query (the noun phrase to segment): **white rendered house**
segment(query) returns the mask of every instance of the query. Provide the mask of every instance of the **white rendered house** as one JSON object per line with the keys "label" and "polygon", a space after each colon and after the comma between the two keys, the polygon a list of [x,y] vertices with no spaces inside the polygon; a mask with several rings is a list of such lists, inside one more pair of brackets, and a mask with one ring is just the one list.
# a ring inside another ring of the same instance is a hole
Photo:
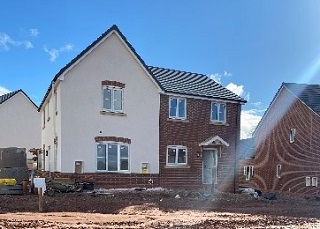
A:
{"label": "white rendered house", "polygon": [[42,131],[41,144],[44,153],[40,155],[39,160],[40,169],[51,172],[88,174],[93,173],[101,173],[140,174],[144,173],[153,174],[159,174],[159,128],[160,88],[144,63],[115,25],[113,26],[89,46],[55,75],[40,106]]}
{"label": "white rendered house", "polygon": [[38,108],[26,94],[21,90],[17,90],[0,96],[0,148],[17,147],[26,149],[27,158],[30,164],[33,156],[29,151],[31,149],[40,147],[41,136],[40,119],[40,115],[37,110]]}

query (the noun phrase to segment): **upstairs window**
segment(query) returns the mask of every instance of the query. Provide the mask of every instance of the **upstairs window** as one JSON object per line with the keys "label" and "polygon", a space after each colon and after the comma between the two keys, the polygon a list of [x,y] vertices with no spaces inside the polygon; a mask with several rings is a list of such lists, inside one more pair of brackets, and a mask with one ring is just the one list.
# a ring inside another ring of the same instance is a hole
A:
{"label": "upstairs window", "polygon": [[171,97],[169,99],[169,117],[173,119],[186,119],[186,100],[185,98]]}
{"label": "upstairs window", "polygon": [[128,145],[119,143],[107,143],[105,144],[98,144],[97,147],[97,171],[122,172],[130,171],[129,170],[129,149]]}
{"label": "upstairs window", "polygon": [[290,134],[289,139],[290,143],[293,143],[295,141],[296,129],[295,128],[291,128],[290,130]]}
{"label": "upstairs window", "polygon": [[317,187],[318,182],[318,178],[316,177],[312,177],[311,184],[313,187]]}
{"label": "upstairs window", "polygon": [[211,121],[215,123],[226,123],[226,105],[227,104],[223,103],[212,102],[211,107]]}
{"label": "upstairs window", "polygon": [[310,177],[306,177],[306,186],[311,186],[311,178]]}
{"label": "upstairs window", "polygon": [[250,180],[251,178],[252,176],[253,178],[254,172],[254,166],[250,165],[248,166],[244,166],[244,175],[246,178],[246,180]]}
{"label": "upstairs window", "polygon": [[123,89],[119,88],[111,87],[104,87],[103,90],[103,109],[107,111],[112,112],[122,113],[123,111]]}
{"label": "upstairs window", "polygon": [[167,165],[187,165],[187,148],[184,146],[168,146],[167,151]]}

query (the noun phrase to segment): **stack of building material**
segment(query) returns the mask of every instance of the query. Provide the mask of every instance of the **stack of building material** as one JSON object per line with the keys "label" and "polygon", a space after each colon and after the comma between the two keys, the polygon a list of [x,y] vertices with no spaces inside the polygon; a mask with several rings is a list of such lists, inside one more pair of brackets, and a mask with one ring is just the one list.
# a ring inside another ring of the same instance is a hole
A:
{"label": "stack of building material", "polygon": [[12,148],[0,148],[0,179],[9,180],[15,180],[16,184],[10,182],[7,184],[0,184],[0,194],[22,194],[22,185],[21,185],[23,180],[29,180],[29,174],[26,161],[26,149],[22,148],[10,147]]}

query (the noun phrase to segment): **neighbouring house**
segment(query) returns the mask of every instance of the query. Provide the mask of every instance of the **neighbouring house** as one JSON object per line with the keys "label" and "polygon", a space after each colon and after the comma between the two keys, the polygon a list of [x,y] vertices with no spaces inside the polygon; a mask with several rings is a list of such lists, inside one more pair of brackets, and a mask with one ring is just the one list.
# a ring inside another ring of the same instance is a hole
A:
{"label": "neighbouring house", "polygon": [[201,188],[214,185],[223,189],[233,190],[235,186],[235,154],[240,131],[240,119],[241,105],[247,102],[205,75],[149,66],[147,66],[115,24],[56,74],[39,108],[42,118],[42,152],[39,156],[38,161],[41,169],[48,172],[52,176],[75,178],[79,180],[92,181],[100,187],[135,187],[140,186],[149,187],[153,186],[184,188]]}
{"label": "neighbouring house", "polygon": [[303,195],[317,195],[319,190],[318,185],[318,180],[320,176],[320,146],[319,142],[320,130],[320,85],[309,84],[283,83],[271,103],[261,120],[255,131],[252,145],[245,148],[250,150],[253,146],[254,150],[249,161],[244,161],[240,169],[240,181],[243,185],[258,189],[264,192],[276,192],[289,193]]}
{"label": "neighbouring house", "polygon": [[12,147],[25,148],[26,150],[28,165],[30,169],[35,161],[32,160],[33,156],[31,153],[28,153],[30,149],[39,148],[41,143],[40,115],[38,111],[38,107],[34,103],[27,95],[24,91],[18,90],[0,96],[0,148],[7,148]]}

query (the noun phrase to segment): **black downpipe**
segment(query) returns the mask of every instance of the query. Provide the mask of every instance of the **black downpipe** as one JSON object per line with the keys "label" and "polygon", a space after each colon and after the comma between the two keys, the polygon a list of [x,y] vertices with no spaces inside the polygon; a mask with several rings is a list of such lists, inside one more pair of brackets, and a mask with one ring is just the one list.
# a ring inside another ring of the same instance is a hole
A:
{"label": "black downpipe", "polygon": [[[234,182],[233,180],[234,185],[233,190],[235,194],[236,192],[236,187],[237,173],[238,169],[237,171],[237,163],[238,147],[238,137],[240,134],[240,125],[238,129],[238,118],[241,118],[239,117],[238,117],[239,111],[238,113],[239,109],[239,106],[242,106],[240,105],[238,105],[236,111],[236,127],[235,144],[235,150],[234,167]],[[240,137],[239,138],[240,140]]]}

